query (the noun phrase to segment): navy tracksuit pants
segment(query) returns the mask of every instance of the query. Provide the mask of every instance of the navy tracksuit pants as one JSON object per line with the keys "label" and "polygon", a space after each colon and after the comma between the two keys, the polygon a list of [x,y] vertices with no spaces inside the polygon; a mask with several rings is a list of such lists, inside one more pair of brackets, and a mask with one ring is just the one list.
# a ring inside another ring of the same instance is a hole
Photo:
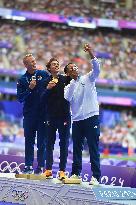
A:
{"label": "navy tracksuit pants", "polygon": [[45,166],[45,156],[46,134],[46,123],[45,121],[35,117],[31,118],[29,117],[25,117],[23,121],[24,132],[25,140],[25,165],[28,166],[33,166],[34,156],[34,148],[36,133],[37,135],[37,158],[38,166],[43,167]]}
{"label": "navy tracksuit pants", "polygon": [[71,120],[66,120],[59,118],[54,118],[47,121],[47,134],[46,151],[46,169],[51,170],[52,170],[53,160],[53,154],[54,146],[56,138],[56,132],[58,128],[59,135],[59,139],[60,139],[59,143],[60,147],[60,160],[59,167],[60,171],[65,171],[67,160],[68,153],[68,149],[70,133]]}
{"label": "navy tracksuit pants", "polygon": [[99,116],[93,116],[87,119],[78,121],[74,121],[72,125],[72,129],[73,147],[73,155],[72,174],[80,175],[82,168],[82,152],[84,143],[84,139],[86,138],[89,149],[90,157],[91,169],[94,177],[99,181],[101,175],[100,166],[99,144],[100,128],[100,127]]}

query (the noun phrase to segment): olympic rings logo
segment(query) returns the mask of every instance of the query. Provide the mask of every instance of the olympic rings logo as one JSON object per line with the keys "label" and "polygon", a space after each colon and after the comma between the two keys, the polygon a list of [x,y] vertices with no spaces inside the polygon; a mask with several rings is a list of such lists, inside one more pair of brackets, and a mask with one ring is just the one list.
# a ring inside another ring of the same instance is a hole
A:
{"label": "olympic rings logo", "polygon": [[28,192],[26,191],[22,192],[24,191],[13,190],[12,193],[12,195],[16,201],[20,200],[21,201],[26,201],[24,200],[28,198]]}
{"label": "olympic rings logo", "polygon": [[8,171],[11,173],[14,173],[15,171],[20,172],[21,171],[21,167],[25,165],[24,163],[17,164],[17,162],[14,162],[8,163],[8,161],[2,161],[4,162],[0,163],[0,172],[1,172],[5,173],[3,172]]}

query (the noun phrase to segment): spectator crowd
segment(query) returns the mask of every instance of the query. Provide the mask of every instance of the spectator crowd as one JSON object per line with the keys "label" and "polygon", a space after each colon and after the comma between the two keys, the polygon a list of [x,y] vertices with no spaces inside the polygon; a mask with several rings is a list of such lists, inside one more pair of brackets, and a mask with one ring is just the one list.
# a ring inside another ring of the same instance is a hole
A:
{"label": "spectator crowd", "polygon": [[103,149],[103,152],[105,148],[109,150],[112,154],[123,154],[121,153],[126,152],[129,154],[128,150],[133,150],[134,153],[136,150],[136,118],[134,117],[133,116],[131,112],[122,111],[120,112],[115,111],[113,112],[106,110],[108,111],[104,111],[103,115],[104,114],[107,116],[105,117],[103,116],[103,120],[101,126],[101,135],[100,142],[101,152]]}
{"label": "spectator crowd", "polygon": [[134,1],[133,0],[132,8],[122,8],[120,5],[120,1],[115,0],[111,1],[95,0],[86,1],[82,0],[75,0],[77,1],[69,0],[65,1],[61,0],[32,0],[34,1],[28,0],[23,1],[19,0],[13,0],[15,1],[7,0],[3,0],[3,7],[21,10],[41,11],[42,12],[49,13],[53,13],[65,16],[80,16],[98,18],[103,18],[114,19],[118,20],[121,19],[125,19],[129,21],[134,21],[136,20],[136,16],[135,12],[136,2]]}
{"label": "spectator crowd", "polygon": [[22,57],[27,53],[33,53],[37,60],[37,62],[40,66],[40,68],[44,68],[48,60],[52,57],[57,57],[60,62],[62,71],[65,64],[71,61],[75,62],[84,73],[90,68],[86,54],[82,50],[84,43],[88,42],[94,49],[97,54],[101,54],[102,71],[101,72],[100,78],[114,79],[116,80],[121,79],[126,80],[135,81],[136,77],[135,67],[136,65],[136,36],[134,35],[124,34],[124,35],[118,32],[104,32],[100,31],[75,29],[67,28],[63,28],[59,26],[44,26],[28,25],[24,24],[20,25],[10,24],[5,24],[1,23],[0,32],[1,33],[0,38],[0,69],[11,70],[23,70]]}
{"label": "spectator crowd", "polygon": [[[136,153],[136,118],[132,113],[125,110],[116,111],[106,110],[101,110],[101,128],[100,145],[100,149],[101,153],[104,153],[106,149],[109,152],[106,154],[122,154],[120,155],[129,154],[127,150],[133,150],[132,154]],[[7,147],[6,151],[10,153],[11,149],[14,154],[17,152],[20,155],[24,154],[23,147],[24,149],[24,141],[22,123],[22,119],[17,118],[13,115],[4,113],[3,111],[0,111],[0,143],[1,153],[3,149],[3,146]],[[71,153],[72,149],[72,141],[70,138],[69,153]],[[85,142],[85,149],[86,155],[88,152],[88,148]],[[57,153],[59,149],[59,142],[56,147]],[[10,145],[13,144],[14,142],[14,145]],[[58,142],[58,137],[57,140]],[[58,157],[58,152],[57,155]]]}

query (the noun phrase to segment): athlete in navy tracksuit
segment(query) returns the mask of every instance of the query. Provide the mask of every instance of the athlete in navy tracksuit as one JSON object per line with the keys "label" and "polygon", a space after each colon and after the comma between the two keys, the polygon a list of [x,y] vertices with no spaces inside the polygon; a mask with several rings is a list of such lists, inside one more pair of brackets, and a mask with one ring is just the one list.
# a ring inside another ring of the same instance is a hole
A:
{"label": "athlete in navy tracksuit", "polygon": [[31,55],[33,54],[29,54],[24,57],[23,62],[27,70],[25,74],[21,76],[17,83],[17,97],[19,101],[19,102],[23,103],[23,118],[24,116],[23,122],[25,141],[25,167],[23,171],[23,173],[33,173],[33,167],[34,155],[34,148],[36,133],[37,131],[37,159],[38,165],[36,171],[35,169],[35,173],[39,174],[42,173],[44,165],[45,165],[45,143],[46,137],[45,110],[40,101],[40,97],[45,79],[49,76],[47,72],[42,70],[36,70],[36,63],[35,58]]}
{"label": "athlete in navy tracksuit", "polygon": [[54,146],[56,138],[56,132],[58,128],[60,143],[59,141],[60,149],[60,160],[59,169],[60,167],[59,178],[61,179],[65,178],[65,171],[67,159],[68,151],[68,145],[70,134],[71,117],[70,112],[70,105],[68,101],[64,99],[64,88],[70,81],[70,77],[58,74],[59,70],[59,63],[57,59],[54,58],[50,59],[50,60],[47,65],[46,64],[48,70],[51,74],[50,76],[45,83],[46,87],[43,93],[43,95],[42,99],[43,99],[47,109],[47,133],[46,154],[46,169],[44,173],[47,179],[48,178],[52,178],[53,153]]}

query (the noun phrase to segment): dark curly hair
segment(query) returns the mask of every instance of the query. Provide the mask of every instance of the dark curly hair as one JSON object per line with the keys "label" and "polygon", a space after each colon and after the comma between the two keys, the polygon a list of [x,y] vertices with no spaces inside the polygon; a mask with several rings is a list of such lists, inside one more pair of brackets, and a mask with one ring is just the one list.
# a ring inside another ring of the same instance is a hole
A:
{"label": "dark curly hair", "polygon": [[47,69],[48,70],[49,70],[51,65],[52,61],[57,61],[59,63],[58,59],[57,59],[53,57],[53,58],[50,59],[46,65]]}

